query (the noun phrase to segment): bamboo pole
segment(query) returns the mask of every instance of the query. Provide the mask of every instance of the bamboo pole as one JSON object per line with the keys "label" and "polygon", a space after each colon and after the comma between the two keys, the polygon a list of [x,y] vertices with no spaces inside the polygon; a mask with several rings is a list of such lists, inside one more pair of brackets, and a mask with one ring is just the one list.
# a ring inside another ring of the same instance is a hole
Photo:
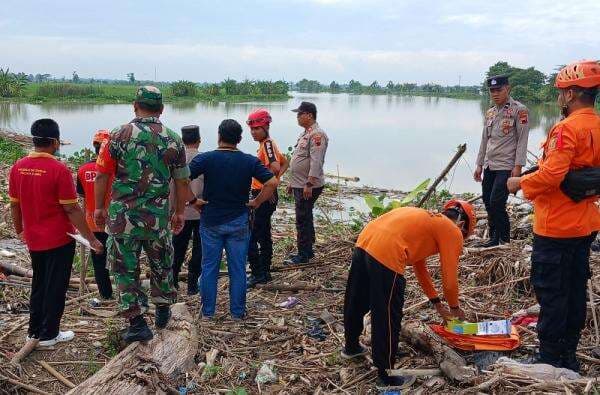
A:
{"label": "bamboo pole", "polygon": [[44,361],[38,360],[40,361],[36,361],[53,376],[56,378],[68,387],[72,389],[76,387],[76,385],[69,380],[47,363]]}
{"label": "bamboo pole", "polygon": [[79,292],[79,297],[85,293],[86,279],[87,270],[88,258],[91,254],[91,252],[86,255],[86,251],[84,245],[79,245],[79,256],[81,265],[80,266]]}
{"label": "bamboo pole", "polygon": [[425,194],[418,203],[415,207],[421,207],[429,198],[439,184],[444,178],[447,174],[458,161],[465,152],[467,147],[466,143],[458,146],[458,150],[453,157],[449,163],[440,174],[436,179],[433,184],[429,187]]}
{"label": "bamboo pole", "polygon": [[600,331],[599,324],[597,316],[595,303],[594,299],[594,295],[592,291],[592,284],[591,280],[588,280],[588,290],[591,308],[592,312],[592,316],[594,325],[595,333],[595,344],[597,347],[600,343]]}

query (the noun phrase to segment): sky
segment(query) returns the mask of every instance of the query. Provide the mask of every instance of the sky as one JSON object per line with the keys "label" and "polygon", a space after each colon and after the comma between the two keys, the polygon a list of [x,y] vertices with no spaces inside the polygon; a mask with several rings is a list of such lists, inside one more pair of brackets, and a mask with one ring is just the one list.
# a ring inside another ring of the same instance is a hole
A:
{"label": "sky", "polygon": [[157,78],[161,81],[188,80],[203,82],[221,81],[226,78],[298,81],[303,78],[315,79],[321,82],[358,80],[364,83],[393,81],[455,85],[479,84],[490,65],[502,60],[519,67],[534,67],[548,74],[559,65],[582,59],[600,59],[599,23],[600,0],[579,0],[575,2],[538,0],[500,1],[452,0],[409,1],[405,0],[269,0],[257,1],[145,0],[105,0],[98,2],[67,0],[2,0],[0,19],[0,67],[29,74],[48,73],[56,77],[70,77],[75,70],[83,78],[126,78],[126,73],[133,72],[138,80]]}

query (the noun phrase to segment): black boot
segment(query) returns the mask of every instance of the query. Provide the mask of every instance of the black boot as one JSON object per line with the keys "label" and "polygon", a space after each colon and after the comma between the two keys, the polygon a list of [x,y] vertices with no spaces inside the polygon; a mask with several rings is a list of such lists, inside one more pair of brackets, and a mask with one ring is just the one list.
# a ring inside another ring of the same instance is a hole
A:
{"label": "black boot", "polygon": [[171,316],[170,306],[168,305],[158,305],[156,308],[155,325],[157,328],[162,329],[166,327],[169,320]]}
{"label": "black boot", "polygon": [[580,364],[576,356],[577,347],[579,340],[579,336],[571,339],[566,340],[561,358],[561,366],[564,368],[569,369],[575,372],[580,373]]}
{"label": "black boot", "polygon": [[395,391],[408,388],[416,381],[416,376],[390,376],[385,373],[380,373],[376,382],[376,388],[380,391]]}
{"label": "black boot", "polygon": [[495,236],[486,242],[481,243],[479,246],[479,247],[484,248],[488,248],[500,245],[500,241],[499,237]]}
{"label": "black boot", "polygon": [[539,362],[542,363],[548,364],[555,367],[562,367],[561,359],[564,352],[564,347],[563,343],[559,342],[554,342],[544,341],[540,340],[539,355]]}
{"label": "black boot", "polygon": [[178,290],[179,288],[179,271],[177,268],[173,267],[172,269],[173,275],[173,284],[175,289]]}
{"label": "black boot", "polygon": [[189,296],[198,294],[198,282],[199,274],[194,272],[188,272],[187,285],[187,295],[190,295]]}
{"label": "black boot", "polygon": [[252,274],[248,277],[247,282],[247,288],[252,288],[256,287],[257,284],[263,284],[267,282],[268,281],[266,277],[264,276],[260,276]]}
{"label": "black boot", "polygon": [[152,339],[153,335],[146,322],[142,315],[139,315],[129,321],[130,325],[123,337],[123,340],[128,343],[131,343],[137,341],[148,341]]}

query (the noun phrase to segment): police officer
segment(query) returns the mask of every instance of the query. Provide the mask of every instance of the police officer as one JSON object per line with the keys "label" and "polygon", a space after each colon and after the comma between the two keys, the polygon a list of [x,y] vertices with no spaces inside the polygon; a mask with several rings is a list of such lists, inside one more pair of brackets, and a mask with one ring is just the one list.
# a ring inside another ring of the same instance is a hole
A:
{"label": "police officer", "polygon": [[600,63],[593,61],[583,61],[565,66],[557,76],[555,85],[559,90],[558,102],[565,118],[552,128],[543,147],[543,155],[537,171],[522,177],[509,178],[508,183],[509,192],[515,192],[522,188],[524,196],[533,202],[535,211],[533,248],[531,260],[531,281],[541,309],[537,327],[541,362],[578,371],[580,366],[576,358],[577,346],[586,321],[586,286],[591,274],[589,265],[590,247],[600,227],[600,211],[597,205],[598,196],[587,197],[580,201],[571,200],[561,189],[560,185],[568,171],[575,169],[600,167],[600,116],[593,106],[600,87]]}
{"label": "police officer", "polygon": [[[176,299],[172,272],[173,256],[172,237],[169,227],[169,185],[172,178],[175,183],[175,208],[171,220],[171,227],[174,233],[179,233],[184,225],[184,211],[186,200],[190,196],[189,183],[190,172],[186,162],[186,154],[183,142],[177,134],[162,124],[159,118],[163,110],[161,91],[152,85],[138,88],[134,104],[135,119],[111,132],[109,143],[103,146],[97,160],[97,174],[95,182],[95,197],[96,209],[93,217],[98,226],[108,228],[107,257],[114,273],[115,282],[118,286],[121,315],[128,319],[131,324],[123,338],[128,342],[150,340],[153,336],[142,314],[148,309],[146,292],[141,288],[139,260],[142,248],[146,253],[151,271],[151,295],[156,308],[156,328],[165,328],[171,315],[169,307]],[[110,174],[116,175],[112,186],[112,197],[107,211],[104,201]]]}
{"label": "police officer", "polygon": [[490,239],[481,246],[489,247],[509,242],[510,238],[510,226],[509,219],[506,209],[506,204],[509,194],[506,186],[507,178],[520,176],[522,168],[526,163],[527,148],[529,129],[528,109],[524,105],[510,97],[510,88],[508,76],[495,76],[487,79],[486,83],[494,104],[486,113],[481,142],[474,174],[475,181],[482,182],[482,194],[488,217]]}
{"label": "police officer", "polygon": [[328,138],[317,122],[317,109],[314,103],[308,102],[302,102],[299,107],[291,111],[297,112],[297,120],[299,125],[305,129],[298,139],[292,156],[290,168],[291,174],[288,189],[288,194],[294,193],[297,237],[297,254],[293,254],[283,263],[290,264],[305,264],[314,256],[313,245],[315,241],[315,233],[313,219],[313,207],[318,197],[322,193],[325,181],[323,168],[328,142]]}

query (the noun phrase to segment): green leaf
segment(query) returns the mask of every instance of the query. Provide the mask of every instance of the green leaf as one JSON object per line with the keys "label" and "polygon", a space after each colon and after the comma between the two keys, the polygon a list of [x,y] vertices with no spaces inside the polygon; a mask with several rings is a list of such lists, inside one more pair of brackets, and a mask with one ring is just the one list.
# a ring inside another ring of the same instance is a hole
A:
{"label": "green leaf", "polygon": [[368,207],[372,210],[377,207],[382,208],[382,205],[379,199],[374,196],[369,194],[364,196],[364,200]]}
{"label": "green leaf", "polygon": [[382,207],[376,207],[372,208],[372,215],[375,217],[377,217],[385,213],[385,209]]}
{"label": "green leaf", "polygon": [[401,202],[402,206],[404,206],[408,205],[413,202],[420,193],[426,191],[427,187],[428,187],[430,182],[430,178],[428,178],[412,190]]}

